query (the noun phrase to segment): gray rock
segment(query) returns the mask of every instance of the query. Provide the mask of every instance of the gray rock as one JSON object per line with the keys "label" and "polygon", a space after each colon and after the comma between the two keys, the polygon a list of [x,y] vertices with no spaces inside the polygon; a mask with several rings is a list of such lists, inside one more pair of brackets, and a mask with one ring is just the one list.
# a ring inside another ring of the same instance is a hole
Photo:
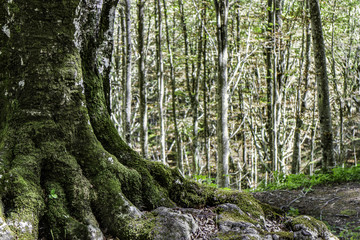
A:
{"label": "gray rock", "polygon": [[315,240],[319,239],[330,240],[338,240],[338,238],[331,233],[324,223],[317,220],[312,217],[306,216],[299,216],[289,221],[289,223],[288,223],[294,232],[294,239],[299,240]]}
{"label": "gray rock", "polygon": [[227,203],[221,205],[220,206],[219,204],[218,209],[225,212],[230,212],[236,214],[242,215],[246,214],[235,204]]}
{"label": "gray rock", "polygon": [[254,227],[254,225],[252,224],[247,222],[243,222],[225,221],[220,221],[219,224],[219,231],[222,232],[227,232],[231,231],[236,232],[244,232],[249,231],[247,230]]}
{"label": "gray rock", "polygon": [[157,214],[156,226],[153,231],[155,240],[168,240],[172,239],[183,240],[190,240],[193,233],[195,233],[198,228],[198,226],[195,221],[191,214],[184,214],[178,211],[164,207],[160,207],[153,211]]}
{"label": "gray rock", "polygon": [[[247,222],[243,220],[243,216],[249,217],[235,204],[226,203],[226,204],[219,205],[217,209],[220,214],[218,216],[218,227],[219,233],[223,234],[222,236],[218,236],[219,240],[225,237],[227,239],[238,239],[247,240],[253,239],[264,240],[263,236],[261,236],[257,230],[257,227],[253,223]],[[270,237],[269,240],[273,240]]]}
{"label": "gray rock", "polygon": [[[265,235],[263,239],[266,240],[275,240],[275,237],[274,239],[272,235],[266,235],[266,237]],[[277,238],[276,240],[278,240]]]}

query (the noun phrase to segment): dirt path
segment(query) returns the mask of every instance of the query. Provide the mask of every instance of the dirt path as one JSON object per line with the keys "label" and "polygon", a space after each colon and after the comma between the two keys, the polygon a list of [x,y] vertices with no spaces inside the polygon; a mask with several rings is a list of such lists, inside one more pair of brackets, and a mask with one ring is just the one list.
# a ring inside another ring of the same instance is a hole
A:
{"label": "dirt path", "polygon": [[282,209],[296,214],[297,212],[302,215],[311,215],[329,224],[332,230],[336,232],[340,239],[360,239],[360,183],[347,183],[343,184],[337,184],[322,186],[316,186],[307,192],[303,190],[280,190],[254,193],[254,197],[261,201],[272,205]]}

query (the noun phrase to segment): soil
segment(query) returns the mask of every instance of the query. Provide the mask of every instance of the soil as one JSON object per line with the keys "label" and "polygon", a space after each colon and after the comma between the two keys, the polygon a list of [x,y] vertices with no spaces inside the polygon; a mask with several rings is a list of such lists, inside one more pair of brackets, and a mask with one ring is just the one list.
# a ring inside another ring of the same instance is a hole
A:
{"label": "soil", "polygon": [[340,239],[360,239],[360,183],[349,183],[326,185],[312,187],[309,191],[308,189],[292,190],[280,190],[260,192],[253,193],[254,197],[261,201],[277,207],[283,210],[289,214],[298,215],[309,215],[323,221],[328,224],[331,230],[333,230]]}

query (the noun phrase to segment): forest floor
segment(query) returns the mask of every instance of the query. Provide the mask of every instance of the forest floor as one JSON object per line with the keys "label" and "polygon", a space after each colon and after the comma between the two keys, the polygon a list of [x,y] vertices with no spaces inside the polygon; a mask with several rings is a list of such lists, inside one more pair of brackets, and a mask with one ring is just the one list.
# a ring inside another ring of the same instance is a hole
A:
{"label": "forest floor", "polygon": [[353,183],[332,184],[330,185],[315,186],[310,189],[290,190],[280,190],[259,192],[253,193],[254,197],[261,201],[277,207],[287,212],[291,215],[310,215],[325,222],[334,233],[341,239],[360,239],[360,183],[351,182]]}

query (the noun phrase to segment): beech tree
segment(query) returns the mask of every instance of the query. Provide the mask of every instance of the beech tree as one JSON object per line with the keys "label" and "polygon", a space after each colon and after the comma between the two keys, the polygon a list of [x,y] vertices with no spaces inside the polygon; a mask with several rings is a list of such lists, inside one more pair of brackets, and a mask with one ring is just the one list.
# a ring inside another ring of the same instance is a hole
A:
{"label": "beech tree", "polygon": [[140,116],[141,128],[140,132],[141,144],[142,155],[146,158],[148,157],[148,125],[147,121],[148,121],[147,93],[146,82],[147,84],[146,77],[145,63],[144,40],[144,10],[145,0],[138,0],[138,51],[140,55],[138,62],[139,81],[140,101]]}
{"label": "beech tree", "polygon": [[132,62],[131,57],[132,59],[132,49],[131,26],[131,1],[129,0],[125,0],[125,11],[126,33],[126,65],[125,96],[125,124],[124,128],[125,132],[125,138],[127,143],[131,145],[131,110],[132,90],[132,81],[131,76]]}
{"label": "beech tree", "polygon": [[218,116],[217,123],[217,131],[218,153],[217,176],[217,184],[221,187],[229,187],[229,145],[228,122],[228,75],[227,68],[228,54],[227,45],[228,47],[227,38],[227,29],[229,5],[229,0],[214,0],[215,7],[216,11],[217,27],[218,55],[218,70],[217,93],[217,112]]}
{"label": "beech tree", "polygon": [[156,14],[155,18],[156,26],[156,58],[157,70],[158,92],[158,109],[160,121],[160,134],[161,156],[161,160],[163,164],[166,164],[166,154],[165,127],[164,100],[165,94],[164,71],[163,65],[162,48],[162,19],[161,0],[155,0],[155,10]]}
{"label": "beech tree", "polygon": [[321,18],[320,8],[318,0],[310,0],[310,8],[311,24],[313,44],[314,59],[315,63],[316,71],[317,93],[318,108],[319,112],[319,117],[321,133],[321,141],[323,154],[322,155],[322,167],[325,169],[331,168],[335,166],[335,161],[333,151],[333,138],[331,116],[331,110],[329,96],[329,88],[326,61],[324,41]]}

